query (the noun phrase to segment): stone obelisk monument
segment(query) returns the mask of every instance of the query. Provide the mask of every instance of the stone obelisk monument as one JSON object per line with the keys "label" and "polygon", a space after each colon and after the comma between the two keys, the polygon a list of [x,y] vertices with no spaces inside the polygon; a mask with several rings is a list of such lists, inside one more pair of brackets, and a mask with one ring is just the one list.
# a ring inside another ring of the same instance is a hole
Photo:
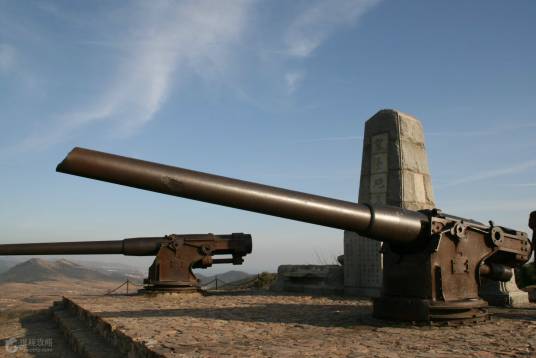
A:
{"label": "stone obelisk monument", "polygon": [[[365,130],[358,202],[362,203],[392,205],[414,210],[435,207],[422,126],[416,118],[395,110],[381,110],[365,123]],[[344,236],[344,282],[346,294],[368,297],[378,297],[381,292],[383,264],[381,250],[381,243],[362,237],[356,233],[345,231]]]}

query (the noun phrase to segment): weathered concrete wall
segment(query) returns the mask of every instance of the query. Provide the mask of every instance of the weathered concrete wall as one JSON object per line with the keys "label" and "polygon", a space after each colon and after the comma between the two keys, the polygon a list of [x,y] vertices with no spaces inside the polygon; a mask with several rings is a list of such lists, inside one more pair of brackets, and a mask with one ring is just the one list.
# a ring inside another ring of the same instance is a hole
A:
{"label": "weathered concrete wall", "polygon": [[[358,202],[376,205],[386,204],[416,210],[435,207],[422,125],[416,118],[395,110],[381,110],[365,123],[365,130]],[[383,262],[380,251],[382,243],[361,237],[356,233],[345,231],[344,236],[344,282],[346,294],[370,297],[378,297],[381,291]]]}
{"label": "weathered concrete wall", "polygon": [[314,294],[333,294],[342,295],[344,292],[343,277],[343,267],[338,265],[282,265],[278,267],[277,280],[271,290],[280,291]]}

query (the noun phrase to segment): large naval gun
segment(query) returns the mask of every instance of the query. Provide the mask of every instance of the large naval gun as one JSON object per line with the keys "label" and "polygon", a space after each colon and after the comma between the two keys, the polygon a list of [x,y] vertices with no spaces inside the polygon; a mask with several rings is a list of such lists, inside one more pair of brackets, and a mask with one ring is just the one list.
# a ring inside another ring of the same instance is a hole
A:
{"label": "large naval gun", "polygon": [[[144,280],[144,291],[151,292],[181,292],[199,289],[199,283],[192,270],[196,268],[206,268],[219,263],[231,263],[237,265],[243,263],[243,256],[252,252],[252,242],[250,234],[234,233],[230,235],[198,234],[192,234],[182,235],[174,234],[161,237],[142,237],[111,241],[60,242],[44,243],[10,244],[0,245],[0,255],[72,255],[101,254],[120,254],[128,256],[157,256],[149,269],[148,277]],[[214,259],[213,255],[226,255],[231,257]]]}
{"label": "large naval gun", "polygon": [[[370,205],[363,203],[355,203],[179,168],[76,147],[57,167],[57,171],[132,187],[310,223],[356,232],[371,239],[382,241],[384,249],[390,250],[389,264],[385,264],[382,294],[374,303],[374,315],[380,318],[411,321],[438,321],[481,320],[487,317],[487,303],[479,298],[478,291],[482,278],[505,281],[512,277],[512,268],[517,267],[528,261],[532,253],[532,245],[526,233],[495,225],[492,221],[488,225],[443,213],[439,210],[411,211],[396,207]],[[534,231],[535,212],[531,217],[531,226]]]}

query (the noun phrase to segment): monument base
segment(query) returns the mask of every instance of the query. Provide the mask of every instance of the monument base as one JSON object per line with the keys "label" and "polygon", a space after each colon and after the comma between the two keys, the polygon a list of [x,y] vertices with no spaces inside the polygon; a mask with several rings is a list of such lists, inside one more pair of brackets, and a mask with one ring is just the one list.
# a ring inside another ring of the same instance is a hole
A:
{"label": "monument base", "polygon": [[379,297],[381,293],[383,260],[381,252],[381,243],[361,236],[356,233],[348,231],[344,231],[344,254],[343,258],[344,276],[344,294],[349,296],[373,298]]}
{"label": "monument base", "polygon": [[527,292],[520,291],[518,292],[512,292],[503,294],[487,295],[481,297],[487,301],[489,305],[493,306],[502,307],[517,307],[525,305],[529,302],[529,298]]}
{"label": "monument base", "polygon": [[416,298],[388,297],[383,296],[374,300],[373,314],[376,318],[399,321],[408,321],[419,322],[429,324],[444,324],[448,325],[466,323],[476,323],[490,319],[487,308],[487,303],[479,299],[448,302],[434,302],[429,300]]}
{"label": "monument base", "polygon": [[346,287],[345,286],[344,291],[345,296],[373,298],[379,298],[381,295],[381,287]]}
{"label": "monument base", "polygon": [[478,295],[490,304],[488,305],[500,307],[518,307],[529,303],[529,298],[528,293],[519,289],[515,282],[515,275],[510,281],[506,282],[488,280],[483,280],[482,285]]}

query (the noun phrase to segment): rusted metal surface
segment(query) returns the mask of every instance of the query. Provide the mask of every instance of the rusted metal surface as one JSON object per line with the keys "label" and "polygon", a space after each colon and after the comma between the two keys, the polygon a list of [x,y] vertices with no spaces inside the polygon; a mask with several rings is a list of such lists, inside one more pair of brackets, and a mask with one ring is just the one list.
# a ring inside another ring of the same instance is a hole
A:
{"label": "rusted metal surface", "polygon": [[486,225],[470,220],[466,220],[444,214],[437,210],[428,211],[432,223],[428,244],[420,250],[410,251],[384,243],[383,251],[388,251],[390,255],[384,255],[383,290],[381,297],[376,300],[374,313],[377,317],[407,320],[410,315],[416,321],[440,321],[465,319],[478,320],[484,316],[486,303],[478,297],[478,293],[481,277],[504,281],[511,277],[510,267],[516,267],[529,260],[533,249],[526,233],[492,225]]}
{"label": "rusted metal surface", "polygon": [[[384,284],[381,297],[375,301],[374,315],[381,318],[426,322],[456,322],[462,320],[478,321],[486,318],[486,303],[477,296],[481,276],[496,279],[505,279],[508,269],[519,266],[529,260],[532,252],[532,245],[526,233],[490,224],[489,225],[445,214],[438,210],[411,211],[393,207],[359,204],[198,172],[80,148],[75,148],[58,167],[57,171],[133,187],[316,224],[354,231],[372,239],[384,241],[383,250],[390,253],[384,263]],[[536,218],[532,215],[531,224],[534,229]]]}
{"label": "rusted metal surface", "polygon": [[[252,242],[250,234],[234,233],[230,235],[198,234],[180,235],[174,234],[162,237],[143,237],[112,241],[65,242],[45,243],[10,244],[0,245],[0,255],[47,255],[120,254],[131,256],[156,256],[155,260],[149,269],[148,277],[144,282],[146,291],[165,291],[198,288],[198,280],[192,272],[192,268],[206,268],[218,263],[230,263],[238,265],[243,263],[243,257],[252,252]],[[227,255],[231,258],[213,259],[213,255]]]}
{"label": "rusted metal surface", "polygon": [[489,279],[497,281],[507,282],[511,280],[513,276],[513,272],[512,268],[510,268],[504,265],[493,263],[488,264],[482,264],[480,267],[480,275]]}
{"label": "rusted metal surface", "polygon": [[[192,268],[207,268],[216,263],[230,263],[238,265],[243,263],[243,257],[252,251],[251,235],[236,233],[225,237],[212,235],[171,235],[167,237],[168,242],[161,247],[153,263],[149,269],[149,274],[145,282],[145,290],[156,291],[174,291],[186,287],[198,288],[198,280],[192,272]],[[231,259],[212,259],[213,255],[232,255]]]}

